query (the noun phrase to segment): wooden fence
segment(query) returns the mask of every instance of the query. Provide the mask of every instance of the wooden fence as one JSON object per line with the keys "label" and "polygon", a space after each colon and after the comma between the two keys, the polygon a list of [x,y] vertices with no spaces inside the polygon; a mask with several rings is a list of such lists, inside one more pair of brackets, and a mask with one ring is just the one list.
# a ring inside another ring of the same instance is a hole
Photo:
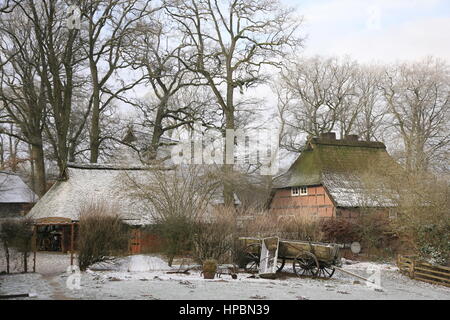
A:
{"label": "wooden fence", "polygon": [[442,285],[450,287],[450,267],[440,266],[433,265],[419,260],[414,256],[406,256],[398,255],[397,260],[397,265],[401,273],[406,275],[413,279],[414,279],[434,284]]}

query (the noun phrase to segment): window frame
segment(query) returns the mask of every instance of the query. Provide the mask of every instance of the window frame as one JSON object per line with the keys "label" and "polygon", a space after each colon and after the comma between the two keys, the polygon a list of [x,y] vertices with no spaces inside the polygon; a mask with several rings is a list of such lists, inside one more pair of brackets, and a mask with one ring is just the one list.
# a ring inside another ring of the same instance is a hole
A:
{"label": "window frame", "polygon": [[[300,196],[308,195],[308,189],[305,185],[305,187],[299,187],[299,192]],[[304,193],[303,191],[304,189]]]}
{"label": "window frame", "polygon": [[299,196],[303,196],[308,195],[308,190],[306,186],[301,186],[303,187],[297,186],[299,187],[291,187],[291,196],[295,197]]}

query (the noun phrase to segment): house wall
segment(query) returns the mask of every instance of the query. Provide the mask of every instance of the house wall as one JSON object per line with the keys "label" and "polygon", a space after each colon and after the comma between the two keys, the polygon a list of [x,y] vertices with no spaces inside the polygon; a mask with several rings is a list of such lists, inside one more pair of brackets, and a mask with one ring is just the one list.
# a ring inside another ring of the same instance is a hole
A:
{"label": "house wall", "polygon": [[32,204],[12,203],[0,203],[0,218],[21,217],[28,213],[32,206]]}
{"label": "house wall", "polygon": [[335,208],[331,199],[323,186],[315,186],[307,187],[307,195],[291,196],[291,188],[281,189],[276,190],[271,202],[270,207],[271,212],[277,215],[284,215],[310,217],[330,218],[335,216]]}

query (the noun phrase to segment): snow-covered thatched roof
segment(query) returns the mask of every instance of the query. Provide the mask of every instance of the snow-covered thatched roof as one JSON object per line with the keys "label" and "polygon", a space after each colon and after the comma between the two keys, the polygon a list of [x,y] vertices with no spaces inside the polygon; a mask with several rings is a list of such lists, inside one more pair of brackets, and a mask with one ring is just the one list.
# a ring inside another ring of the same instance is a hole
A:
{"label": "snow-covered thatched roof", "polygon": [[37,201],[38,197],[22,180],[19,176],[13,173],[2,171],[0,171],[0,203],[33,203]]}
{"label": "snow-covered thatched roof", "polygon": [[352,139],[337,140],[328,136],[319,138],[312,138],[308,140],[303,151],[287,172],[274,179],[274,188],[278,189],[301,186],[324,185],[338,207],[357,207],[368,206],[372,207],[387,206],[392,206],[392,200],[382,196],[380,191],[375,191],[383,186],[376,184],[377,178],[393,170],[398,170],[399,167],[387,152],[384,144],[380,142],[369,142]]}
{"label": "snow-covered thatched roof", "polygon": [[79,213],[82,206],[94,201],[103,201],[111,205],[117,206],[121,214],[122,219],[129,224],[142,225],[151,223],[148,206],[142,201],[133,197],[129,189],[129,182],[130,178],[138,180],[142,179],[151,178],[151,171],[142,167],[129,167],[125,168],[121,167],[106,165],[97,165],[91,164],[87,165],[69,164],[66,170],[66,175],[65,180],[57,181],[52,187],[32,209],[28,216],[34,219],[62,218],[74,221],[79,221]]}
{"label": "snow-covered thatched roof", "polygon": [[388,196],[386,191],[382,187],[381,181],[377,187],[374,187],[378,184],[371,181],[370,186],[361,175],[349,173],[324,173],[322,176],[323,184],[338,207],[391,207],[395,206],[394,198]]}
{"label": "snow-covered thatched roof", "polygon": [[[147,225],[152,223],[154,214],[152,205],[143,197],[139,188],[144,188],[155,181],[155,171],[160,170],[167,171],[168,168],[156,167],[152,168],[139,166],[123,166],[100,164],[78,164],[70,163],[65,171],[65,179],[56,182],[52,187],[32,209],[27,216],[39,221],[79,221],[79,211],[87,204],[94,201],[105,202],[118,208],[122,218],[126,223],[134,225]],[[219,187],[210,203],[216,205],[224,203],[223,196]],[[239,200],[235,195],[235,202],[239,205]]]}

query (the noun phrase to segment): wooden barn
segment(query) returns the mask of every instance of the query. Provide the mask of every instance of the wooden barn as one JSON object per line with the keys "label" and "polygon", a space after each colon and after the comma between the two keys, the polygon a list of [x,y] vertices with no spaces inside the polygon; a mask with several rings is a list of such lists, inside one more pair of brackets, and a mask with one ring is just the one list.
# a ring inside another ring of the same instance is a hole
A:
{"label": "wooden barn", "polygon": [[368,178],[372,181],[376,180],[377,172],[387,173],[391,170],[397,170],[398,166],[387,152],[384,144],[380,142],[359,141],[356,135],[347,136],[341,140],[336,139],[335,133],[328,133],[308,139],[301,154],[285,173],[275,178],[270,208],[273,213],[282,216],[297,216],[327,218],[337,217],[350,218],[358,217],[362,208],[377,208],[384,214],[394,216],[394,211],[390,209],[393,205],[391,201],[372,187],[369,191]]}
{"label": "wooden barn", "polygon": [[[152,206],[137,195],[138,191],[133,187],[137,184],[144,185],[154,180],[154,171],[146,167],[135,165],[129,165],[81,164],[69,163],[65,171],[65,176],[55,183],[27,215],[34,220],[37,230],[38,249],[44,251],[76,251],[77,225],[79,221],[79,213],[82,206],[90,202],[99,200],[116,206],[121,215],[121,219],[132,227],[132,237],[130,241],[130,253],[156,252],[159,248],[162,241],[156,235],[145,231],[145,227],[153,224]],[[211,201],[212,206],[223,204],[223,197],[218,191]]]}
{"label": "wooden barn", "polygon": [[[48,251],[59,251],[68,252],[76,242],[77,224],[79,220],[79,212],[83,205],[93,201],[103,201],[117,206],[123,221],[128,224],[137,228],[151,223],[151,218],[145,204],[131,196],[127,182],[131,179],[142,179],[149,178],[150,171],[145,168],[136,166],[122,167],[108,165],[88,164],[68,164],[64,177],[55,183],[29,213],[28,217],[32,218],[38,228],[38,249]],[[140,246],[140,239],[133,241]]]}
{"label": "wooden barn", "polygon": [[38,199],[38,197],[24,182],[18,175],[10,172],[0,171],[0,219],[7,218],[12,218],[23,217],[32,207]]}

